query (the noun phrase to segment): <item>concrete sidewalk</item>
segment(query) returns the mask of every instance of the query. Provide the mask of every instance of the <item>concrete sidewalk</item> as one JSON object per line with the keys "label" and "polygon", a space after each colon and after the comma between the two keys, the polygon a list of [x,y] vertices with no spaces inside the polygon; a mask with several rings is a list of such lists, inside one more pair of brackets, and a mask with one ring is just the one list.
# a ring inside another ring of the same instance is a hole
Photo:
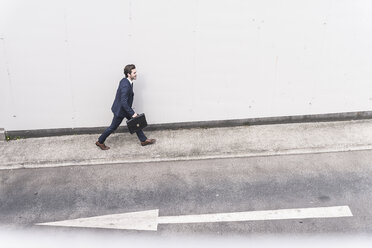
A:
{"label": "concrete sidewalk", "polygon": [[372,149],[372,120],[285,124],[246,126],[227,128],[211,128],[168,130],[145,132],[148,137],[157,139],[157,144],[142,148],[136,136],[128,133],[119,133],[111,135],[105,143],[112,148],[106,152],[101,150],[94,144],[99,135],[79,135],[26,139],[7,141],[0,141],[0,169],[36,168],[66,166],[141,162],[220,158],[292,154],[361,150]]}

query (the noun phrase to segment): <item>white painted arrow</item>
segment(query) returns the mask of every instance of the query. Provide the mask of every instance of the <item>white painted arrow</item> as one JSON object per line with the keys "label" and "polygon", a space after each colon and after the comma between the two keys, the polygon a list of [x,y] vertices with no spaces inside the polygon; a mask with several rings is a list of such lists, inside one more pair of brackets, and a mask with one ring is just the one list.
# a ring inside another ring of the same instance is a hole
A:
{"label": "white painted arrow", "polygon": [[61,221],[35,224],[38,225],[76,227],[103,228],[110,229],[142,230],[157,231],[158,224],[170,224],[193,223],[233,222],[240,221],[254,221],[294,219],[323,218],[328,218],[349,217],[353,216],[349,206],[336,206],[332,207],[304,208],[259,211],[224,213],[211,214],[193,215],[167,216],[162,217],[158,215],[159,209],[128,213],[108,215],[99,216],[87,218],[83,218]]}

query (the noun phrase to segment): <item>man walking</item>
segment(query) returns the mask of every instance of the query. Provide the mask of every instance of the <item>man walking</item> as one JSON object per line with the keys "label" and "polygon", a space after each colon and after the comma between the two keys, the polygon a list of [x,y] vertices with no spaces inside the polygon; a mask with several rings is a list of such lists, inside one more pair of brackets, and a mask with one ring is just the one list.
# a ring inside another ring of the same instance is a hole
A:
{"label": "man walking", "polygon": [[[134,94],[133,91],[133,81],[136,80],[137,74],[135,65],[131,64],[124,67],[125,78],[122,79],[119,84],[114,102],[111,109],[114,115],[111,125],[101,135],[96,143],[97,146],[103,150],[107,150],[111,147],[106,146],[104,143],[107,137],[119,127],[124,118],[130,119],[137,117],[137,115],[132,108]],[[142,130],[136,132],[142,146],[150,145],[155,143],[156,139],[148,139],[145,135]]]}

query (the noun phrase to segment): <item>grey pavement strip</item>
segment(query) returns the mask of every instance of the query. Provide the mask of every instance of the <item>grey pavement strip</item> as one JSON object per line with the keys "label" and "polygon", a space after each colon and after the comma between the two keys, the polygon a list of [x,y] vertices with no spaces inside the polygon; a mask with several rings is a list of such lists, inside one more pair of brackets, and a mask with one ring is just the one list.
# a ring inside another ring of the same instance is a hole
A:
{"label": "grey pavement strip", "polygon": [[144,147],[140,146],[137,136],[126,133],[115,133],[107,139],[106,143],[112,149],[103,152],[94,145],[99,135],[78,135],[25,139],[6,142],[0,142],[0,169],[38,168],[83,165],[128,163],[162,161],[193,160],[204,159],[279,155],[363,150],[372,149],[372,120],[284,124],[252,126],[245,126],[226,128],[203,128],[176,130],[166,130],[146,132],[147,136],[158,140],[156,144]]}
{"label": "grey pavement strip", "polygon": [[75,166],[81,166],[109,164],[143,163],[156,162],[166,162],[177,161],[217,159],[234,158],[254,157],[263,156],[297,155],[304,154],[325,153],[342,152],[357,151],[368,150],[372,150],[372,145],[367,146],[362,146],[344,149],[340,148],[331,149],[323,148],[301,149],[295,149],[284,151],[266,151],[249,153],[241,154],[224,154],[205,156],[194,156],[196,157],[187,156],[176,158],[164,158],[142,159],[132,159],[128,160],[122,159],[111,160],[99,159],[94,160],[70,161],[63,162],[53,161],[42,161],[30,162],[16,163],[4,165],[0,165],[0,170],[19,169],[46,168],[60,167]]}
{"label": "grey pavement strip", "polygon": [[0,128],[0,141],[5,141],[6,140],[5,131],[3,128]]}

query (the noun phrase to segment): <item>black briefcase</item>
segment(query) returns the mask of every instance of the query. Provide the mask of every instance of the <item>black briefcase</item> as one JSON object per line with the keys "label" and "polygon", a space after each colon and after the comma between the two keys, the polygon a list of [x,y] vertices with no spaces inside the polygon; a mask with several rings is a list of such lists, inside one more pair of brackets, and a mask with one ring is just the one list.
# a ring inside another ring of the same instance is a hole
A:
{"label": "black briefcase", "polygon": [[140,114],[138,116],[127,121],[127,126],[131,134],[135,133],[137,131],[141,130],[147,126],[147,123],[146,118],[144,113]]}

